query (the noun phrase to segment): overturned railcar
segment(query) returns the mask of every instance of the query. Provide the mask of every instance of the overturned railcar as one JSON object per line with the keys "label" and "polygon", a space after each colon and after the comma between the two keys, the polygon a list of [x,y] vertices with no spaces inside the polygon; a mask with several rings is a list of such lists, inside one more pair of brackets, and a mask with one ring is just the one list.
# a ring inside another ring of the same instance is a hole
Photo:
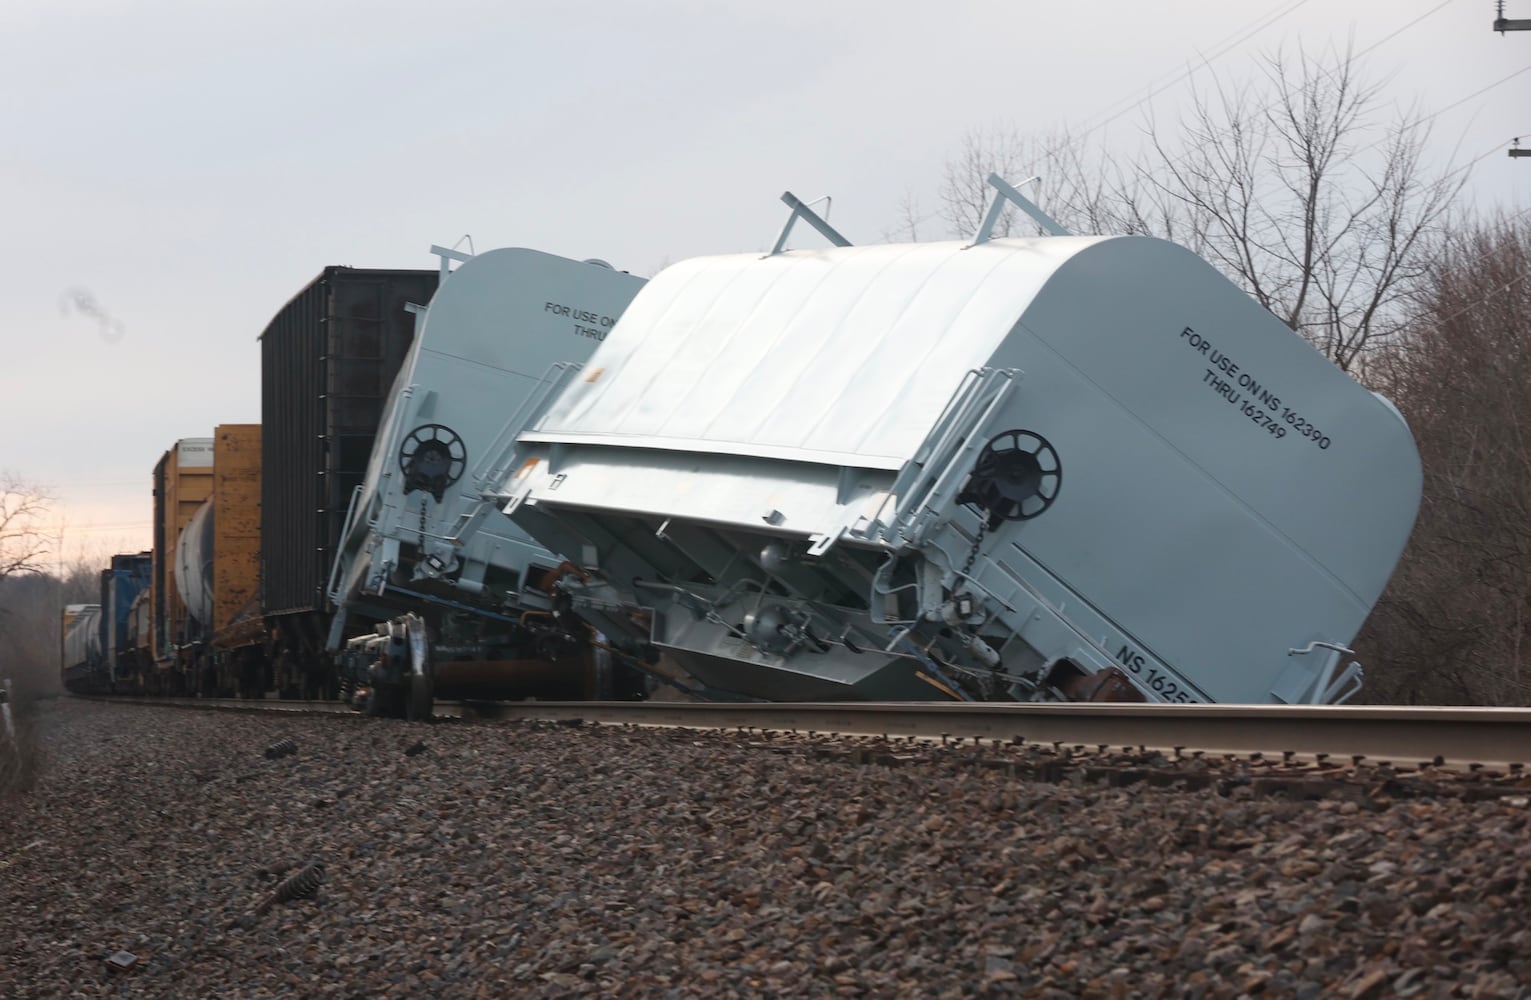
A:
{"label": "overturned railcar", "polygon": [[640,292],[611,335],[519,436],[518,462],[492,493],[521,527],[574,562],[557,584],[563,606],[607,633],[663,652],[718,695],[768,699],[1051,699],[1247,703],[1333,703],[1354,695],[1362,676],[1346,648],[1381,593],[1413,527],[1422,479],[1416,448],[1397,409],[1359,385],[1195,254],[1157,238],[1065,235],[997,240],[832,248],[692,259],[665,270]]}
{"label": "overturned railcar", "polygon": [[[579,261],[524,248],[502,248],[475,255],[435,248],[444,262],[461,262],[443,277],[428,307],[415,313],[419,327],[387,399],[365,478],[355,488],[336,549],[328,593],[337,610],[329,635],[329,650],[342,654],[345,679],[370,689],[368,708],[402,707],[409,715],[428,716],[433,696],[580,698],[617,694],[610,671],[585,641],[573,641],[542,601],[528,604],[522,595],[563,562],[507,520],[481,508],[481,483],[469,471],[511,441],[506,420],[548,392],[547,373],[562,361],[585,358],[613,325],[645,281],[595,260]],[[349,639],[348,623],[389,620],[386,626]]]}

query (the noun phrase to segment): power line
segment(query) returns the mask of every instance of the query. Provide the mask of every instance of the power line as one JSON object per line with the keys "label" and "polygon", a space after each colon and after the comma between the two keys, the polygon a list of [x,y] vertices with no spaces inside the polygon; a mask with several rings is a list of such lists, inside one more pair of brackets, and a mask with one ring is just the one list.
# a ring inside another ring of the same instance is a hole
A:
{"label": "power line", "polygon": [[[1116,120],[1128,112],[1142,106],[1154,97],[1175,85],[1186,80],[1213,61],[1295,11],[1306,4],[1309,0],[1299,0],[1271,17],[1269,11],[1214,44],[1215,51],[1187,70],[1177,75],[1163,86],[1155,87],[1156,81],[1151,81],[1146,94],[1095,124],[1089,124],[1090,118],[1085,119],[1087,124],[1079,135],[1083,138]],[[1245,30],[1258,22],[1264,22],[1249,30]]]}
{"label": "power line", "polygon": [[[1416,126],[1427,124],[1444,113],[1531,70],[1531,65],[1527,65],[1425,116],[1416,119],[1412,124]],[[1442,180],[1449,180],[1472,166],[1503,148],[1502,143],[1497,143],[1491,149],[1454,168],[1443,176]],[[1375,150],[1387,142],[1388,138],[1384,137],[1357,149],[1353,155]]]}
{"label": "power line", "polygon": [[1356,58],[1363,56],[1437,12],[1449,5],[1450,0],[1442,0],[1444,1],[1379,40],[1357,54]]}
{"label": "power line", "polygon": [[[1503,35],[1506,30],[1531,30],[1531,20],[1507,20],[1504,16],[1504,0],[1498,0],[1496,7],[1496,19],[1493,25],[1493,29]],[[1531,156],[1531,150],[1520,150],[1519,145],[1519,140],[1517,136],[1507,153],[1511,158]]]}
{"label": "power line", "polygon": [[[1444,0],[1382,38],[1356,53],[1346,62],[1352,62],[1373,51],[1448,6],[1451,0]],[[1527,66],[1466,96],[1418,120],[1417,124],[1427,123],[1446,111],[1488,91],[1531,69]],[[1209,135],[1200,142],[1170,160],[1166,165],[1171,167],[1185,164],[1191,156],[1216,142],[1215,137]],[[1352,155],[1373,150],[1387,142],[1387,137],[1358,149]],[[1321,76],[1332,77],[1339,67],[1322,70]],[[1146,178],[1155,181],[1159,167],[1146,172]],[[1454,176],[1457,171],[1453,171],[1446,176]]]}
{"label": "power line", "polygon": [[[1436,326],[1443,326],[1461,316],[1481,306],[1495,296],[1509,291],[1531,277],[1531,270],[1524,270],[1521,275],[1471,302],[1444,318],[1433,321]],[[1531,214],[1531,206],[1503,219],[1505,223],[1513,223]],[[1490,249],[1476,255],[1479,260],[1486,260],[1494,251]]]}
{"label": "power line", "polygon": [[[1174,156],[1166,156],[1163,161],[1142,172],[1141,176],[1150,183],[1163,185],[1162,171],[1173,171],[1189,162],[1193,156],[1218,142],[1217,136],[1210,135]],[[1531,66],[1526,66],[1484,86],[1446,106],[1416,120],[1413,125],[1424,125],[1450,110],[1531,70]],[[1449,0],[1445,0],[1362,50],[1352,58],[1357,59],[1400,35],[1448,5]],[[1451,180],[1477,163],[1498,151],[1501,147],[1497,146],[1446,172],[1441,179],[1443,183]],[[1390,137],[1386,136],[1357,149],[1351,156],[1375,150],[1388,142]],[[1322,75],[1332,76],[1337,68],[1324,70]]]}
{"label": "power line", "polygon": [[[1086,118],[1083,131],[1074,134],[1083,139],[1193,75],[1230,51],[1307,4],[1310,0],[1296,0],[1283,8],[1280,3],[1213,43],[1213,51],[1194,66],[1177,74],[1161,87],[1157,85],[1170,74],[1165,74],[1149,81],[1147,94],[1134,100],[1132,95],[1122,99],[1131,102],[1119,111],[1113,111],[1122,101],[1115,102],[1103,111]],[[917,227],[938,217],[942,210],[938,208],[904,224],[903,228],[913,233]],[[1101,115],[1107,115],[1104,119],[1093,124],[1088,122]]]}
{"label": "power line", "polygon": [[[1177,167],[1186,164],[1194,155],[1219,141],[1215,135],[1209,134],[1190,148],[1173,157],[1166,156],[1163,161],[1141,175],[1145,180],[1162,185],[1163,181],[1155,176],[1162,170],[1176,171]],[[1528,65],[1481,87],[1469,94],[1409,123],[1413,127],[1425,125],[1447,112],[1531,70]],[[1448,5],[1450,0],[1444,0],[1350,57],[1347,62],[1353,61],[1371,52],[1419,24]],[[1450,170],[1441,177],[1441,183],[1446,183],[1497,151],[1501,147],[1497,146]],[[1386,136],[1354,151],[1351,156],[1377,149],[1390,141],[1391,136]],[[1331,76],[1343,67],[1338,66],[1323,70],[1322,76]],[[1511,217],[1511,222],[1531,211],[1527,209]],[[1518,279],[1505,287],[1512,287],[1522,279]],[[1470,308],[1482,303],[1474,303]]]}
{"label": "power line", "polygon": [[[1357,60],[1380,47],[1449,5],[1450,0],[1443,0],[1436,5],[1355,54],[1351,60]],[[1081,137],[1086,136],[1100,127],[1114,120],[1133,108],[1140,106],[1167,87],[1152,91],[1134,104],[1096,126],[1092,126],[1081,133]],[[1302,0],[1259,28],[1249,33],[1239,41],[1243,41],[1284,17],[1302,5],[1307,0]],[[1197,70],[1210,64],[1212,60],[1219,57],[1228,50],[1224,50],[1204,59],[1202,63],[1188,71],[1174,82],[1187,79]],[[1336,70],[1330,69],[1324,71],[1324,75],[1332,75]],[[1464,101],[1476,95],[1469,95]]]}
{"label": "power line", "polygon": [[[1479,162],[1499,152],[1503,147],[1503,142],[1497,142],[1484,152],[1467,161],[1446,175],[1443,179],[1449,179],[1470,168]],[[1518,141],[1518,137],[1514,137],[1511,141]]]}
{"label": "power line", "polygon": [[[1214,46],[1215,51],[1196,66],[1179,75],[1167,85],[1151,89],[1148,94],[1071,137],[1083,139],[1130,111],[1148,102],[1151,98],[1190,77],[1197,71],[1303,6],[1308,0],[1298,0],[1282,9],[1273,8],[1226,36]],[[1358,52],[1351,58],[1356,59],[1374,51],[1449,6],[1451,0],[1442,0],[1430,8]],[[1196,152],[1209,146],[1216,140],[1210,136],[1165,163],[1144,172],[1144,178],[1153,182],[1162,169],[1185,163]],[[1531,67],[1526,67],[1421,119],[1421,123],[1429,121],[1443,113],[1513,78]],[[937,208],[900,227],[909,231],[940,216],[943,209]],[[1364,152],[1382,144],[1384,139],[1357,151]],[[1336,69],[1325,69],[1324,75],[1332,75]],[[1446,176],[1454,176],[1458,171],[1454,170]]]}
{"label": "power line", "polygon": [[1496,18],[1491,29],[1503,35],[1507,31],[1531,30],[1531,20],[1521,19],[1505,19],[1504,14],[1504,0],[1497,0],[1496,7]]}
{"label": "power line", "polygon": [[1444,107],[1421,119],[1422,123],[1427,122],[1452,109],[1531,70],[1531,65],[1527,65],[1515,71]]}

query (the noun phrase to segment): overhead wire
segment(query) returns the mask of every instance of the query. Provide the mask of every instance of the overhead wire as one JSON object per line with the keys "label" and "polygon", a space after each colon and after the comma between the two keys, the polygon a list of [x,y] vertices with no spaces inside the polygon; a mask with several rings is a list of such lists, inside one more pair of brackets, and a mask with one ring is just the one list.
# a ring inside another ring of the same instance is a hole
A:
{"label": "overhead wire", "polygon": [[[1155,87],[1156,81],[1151,81],[1149,93],[1118,111],[1112,111],[1120,101],[1108,106],[1106,119],[1088,125],[1074,136],[1083,139],[1173,86],[1188,79],[1202,69],[1209,67],[1212,62],[1307,4],[1308,0],[1297,0],[1283,9],[1273,8],[1225,36],[1213,46],[1215,51],[1162,87]],[[1450,0],[1443,0],[1355,54],[1355,59],[1368,54],[1449,6]],[[1432,120],[1440,114],[1508,81],[1531,67],[1528,66],[1471,94],[1431,114],[1424,121]],[[941,209],[936,209],[904,224],[899,230],[913,233],[917,227],[941,215]],[[1214,140],[1209,137],[1190,149],[1186,150],[1172,162],[1182,163],[1197,151],[1211,144]],[[1150,170],[1146,176],[1152,180],[1157,170]],[[1361,151],[1380,145],[1383,139]]]}
{"label": "overhead wire", "polygon": [[1531,70],[1531,63],[1521,68],[1449,104],[1422,118],[1421,122],[1429,121],[1450,110]]}
{"label": "overhead wire", "polygon": [[[1478,88],[1462,97],[1415,120],[1416,125],[1428,124],[1448,112],[1530,71],[1531,65],[1527,65]],[[1356,53],[1353,58],[1358,59],[1374,51],[1449,6],[1450,0],[1443,0]],[[1217,141],[1209,136],[1160,167],[1146,172],[1145,176],[1152,181],[1160,169],[1170,169],[1185,162],[1196,153]],[[1440,322],[1445,323],[1481,305],[1495,295],[1507,292],[1531,276],[1528,272],[1474,302],[1470,303]],[[1496,145],[1448,171],[1441,179],[1450,180],[1503,148],[1503,144]],[[1353,155],[1373,151],[1390,140],[1385,136],[1354,151]],[[1530,207],[1508,217],[1507,221],[1516,221],[1531,212]],[[1333,75],[1334,69],[1324,71],[1325,75]],[[1146,102],[1146,98],[1132,106],[1137,107]],[[1091,129],[1096,129],[1108,122],[1102,122]],[[1120,117],[1120,113],[1112,116],[1108,121]]]}
{"label": "overhead wire", "polygon": [[[1445,106],[1414,120],[1413,125],[1425,125],[1446,112],[1521,75],[1531,71],[1531,63]],[[1443,175],[1443,180],[1452,178],[1479,162],[1504,148],[1503,143],[1498,143],[1490,149],[1455,167]],[[1171,162],[1183,165],[1191,155],[1213,143],[1214,139],[1208,138],[1190,149],[1186,150]],[[1390,140],[1385,136],[1353,151],[1352,156],[1378,149]],[[1146,176],[1152,179],[1155,171],[1147,171]]]}
{"label": "overhead wire", "polygon": [[[1527,65],[1483,86],[1460,98],[1417,119],[1414,124],[1423,125],[1433,121],[1441,115],[1530,71],[1531,65]],[[1355,54],[1354,58],[1360,58],[1414,27],[1449,5],[1450,0],[1444,0]],[[1443,174],[1442,180],[1450,180],[1503,148],[1501,143]],[[1212,144],[1216,140],[1210,136],[1169,161],[1165,168],[1183,164],[1198,151]],[[1378,149],[1389,140],[1385,136],[1354,151],[1352,156]],[[1145,177],[1152,181],[1159,168],[1145,172]],[[1525,214],[1524,210],[1510,218],[1515,219]],[[1325,70],[1325,75],[1332,75],[1334,70]]]}
{"label": "overhead wire", "polygon": [[1452,0],[1443,0],[1439,4],[1403,25],[1356,54],[1356,58],[1360,58],[1411,28],[1420,22],[1448,6]]}
{"label": "overhead wire", "polygon": [[[1113,114],[1108,107],[1105,119],[1091,124],[1089,117],[1079,136],[1083,138],[1116,120],[1128,112],[1143,105],[1162,92],[1188,79],[1200,70],[1209,66],[1212,62],[1306,4],[1310,0],[1299,0],[1271,17],[1269,11],[1214,44],[1214,51],[1186,70],[1179,73],[1163,86],[1156,86],[1157,81],[1150,81],[1148,92],[1135,100],[1123,98],[1132,102]],[[1235,39],[1244,30],[1261,21],[1258,26]]]}
{"label": "overhead wire", "polygon": [[[1432,321],[1436,326],[1444,326],[1459,317],[1479,307],[1496,296],[1507,292],[1531,278],[1531,267],[1519,276],[1463,306],[1444,318]],[[1531,207],[1528,207],[1504,218],[1504,223],[1513,223],[1531,215]],[[1477,255],[1479,259],[1487,259],[1492,250]]]}
{"label": "overhead wire", "polygon": [[[1160,76],[1147,83],[1148,93],[1135,99],[1132,94],[1115,102],[1086,120],[1106,115],[1103,120],[1086,126],[1077,136],[1083,138],[1150,100],[1156,95],[1185,80],[1237,46],[1248,40],[1305,5],[1310,0],[1295,0],[1282,8],[1280,3],[1226,35],[1213,44],[1214,52],[1183,72],[1175,71]],[[941,214],[941,209],[936,209],[904,224],[902,230],[913,234],[919,226],[934,219]],[[1119,111],[1114,111],[1123,101],[1132,102]],[[1162,87],[1158,83],[1173,74],[1173,78]]]}
{"label": "overhead wire", "polygon": [[[1421,23],[1426,19],[1449,6],[1450,0],[1442,1],[1365,48],[1355,53],[1349,61],[1357,60]],[[1447,111],[1509,80],[1531,68],[1527,66],[1418,120],[1420,124],[1430,121]],[[1214,137],[1208,136],[1168,161],[1164,168],[1185,164],[1190,157],[1217,141]],[[1369,151],[1388,141],[1385,137],[1355,151],[1356,154]],[[1160,168],[1156,167],[1145,172],[1147,178],[1153,181]],[[1321,76],[1333,77],[1336,68],[1322,70]]]}

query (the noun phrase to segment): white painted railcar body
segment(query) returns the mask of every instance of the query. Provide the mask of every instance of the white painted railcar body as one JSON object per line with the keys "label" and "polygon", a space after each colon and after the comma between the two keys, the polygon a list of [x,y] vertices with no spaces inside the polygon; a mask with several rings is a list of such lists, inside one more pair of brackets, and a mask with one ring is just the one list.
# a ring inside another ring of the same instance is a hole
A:
{"label": "white painted railcar body", "polygon": [[715,692],[768,699],[1080,698],[1239,703],[1340,701],[1356,690],[1360,669],[1340,659],[1385,586],[1414,524],[1422,479],[1416,449],[1403,419],[1192,252],[1156,238],[1051,237],[853,247],[700,258],[669,267],[645,287],[595,353],[520,437],[516,468],[494,490],[518,526],[585,567],[562,583],[577,610],[608,632],[649,641]]}
{"label": "white painted railcar body", "polygon": [[[578,261],[529,249],[507,248],[471,255],[436,248],[444,263],[442,281],[428,306],[416,312],[417,332],[388,398],[364,482],[353,499],[330,581],[330,597],[339,608],[328,645],[340,648],[348,612],[358,610],[379,618],[419,607],[425,598],[455,591],[472,598],[493,590],[501,599],[523,587],[530,573],[557,566],[561,560],[504,518],[467,520],[479,503],[479,485],[468,474],[505,428],[506,421],[544,385],[549,369],[561,362],[584,359],[609,331],[645,280],[594,261]],[[447,260],[462,261],[454,270],[446,271]]]}

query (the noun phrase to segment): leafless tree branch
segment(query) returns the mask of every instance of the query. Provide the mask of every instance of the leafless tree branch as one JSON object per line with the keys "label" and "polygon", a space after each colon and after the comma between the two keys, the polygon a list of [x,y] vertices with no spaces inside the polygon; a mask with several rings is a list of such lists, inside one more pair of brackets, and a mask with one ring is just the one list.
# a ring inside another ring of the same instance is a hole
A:
{"label": "leafless tree branch", "polygon": [[[1172,128],[1147,119],[1145,155],[1124,168],[1115,157],[1063,131],[1036,138],[1006,128],[973,132],[947,167],[941,201],[947,223],[957,237],[975,233],[991,197],[985,181],[990,171],[1013,178],[1042,173],[1039,201],[1066,226],[1079,232],[1148,234],[1176,240],[1206,258],[1346,371],[1363,368],[1368,351],[1400,336],[1409,296],[1426,271],[1428,244],[1440,235],[1467,171],[1428,168],[1423,156],[1429,118],[1413,108],[1390,116],[1377,86],[1363,81],[1356,55],[1349,49],[1314,54],[1300,49],[1294,54],[1277,51],[1266,57],[1260,79],[1237,86],[1219,78],[1193,91],[1190,111]],[[996,235],[1030,235],[1027,226],[1008,211],[996,228]]]}
{"label": "leafless tree branch", "polygon": [[9,577],[43,572],[46,558],[52,549],[53,537],[43,528],[43,518],[50,512],[53,499],[45,489],[27,482],[12,472],[0,472],[0,581]]}

